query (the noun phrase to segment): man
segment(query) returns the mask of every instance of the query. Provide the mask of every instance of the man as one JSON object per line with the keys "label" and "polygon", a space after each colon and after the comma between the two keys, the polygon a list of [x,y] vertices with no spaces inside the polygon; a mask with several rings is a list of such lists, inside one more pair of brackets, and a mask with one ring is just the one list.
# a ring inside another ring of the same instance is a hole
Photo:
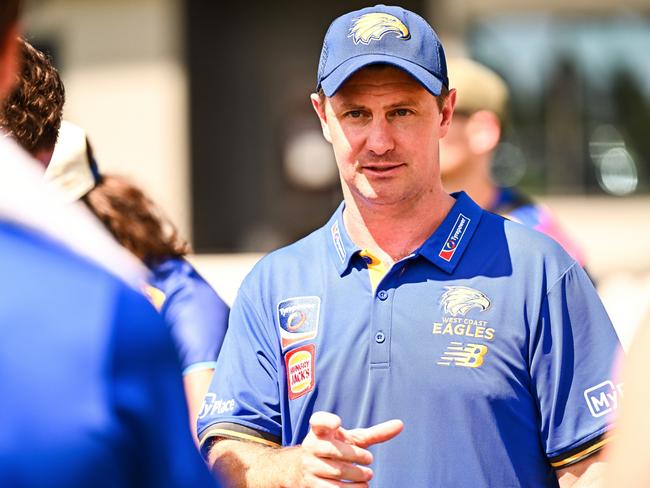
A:
{"label": "man", "polygon": [[345,201],[325,226],[304,239],[261,260],[241,285],[217,367],[221,374],[214,380],[199,419],[199,437],[214,469],[229,476],[234,486],[466,486],[553,486],[586,483],[600,472],[597,451],[606,440],[607,422],[591,413],[584,391],[608,380],[610,361],[618,343],[608,318],[582,268],[550,238],[484,211],[463,193],[451,196],[443,191],[439,175],[438,142],[449,130],[456,94],[448,85],[443,48],[432,29],[420,16],[397,7],[375,6],[346,14],[333,21],[325,37],[318,73],[318,93],[311,97],[325,136],[334,148]]}
{"label": "man", "polygon": [[[94,248],[88,254],[109,250],[116,245],[94,226],[85,224],[92,221],[82,210],[65,207],[62,200],[49,192],[36,165],[4,132],[0,138],[0,268],[3,272],[0,296],[0,327],[3,338],[0,347],[0,413],[3,423],[0,433],[0,486],[49,487],[159,487],[214,486],[214,482],[198,455],[187,429],[179,366],[167,331],[150,304],[122,281],[71,252],[65,244],[78,239]],[[7,0],[0,3],[0,100],[5,100],[16,79],[19,45],[17,40],[19,0]],[[109,258],[120,254],[108,252]]]}
{"label": "man", "polygon": [[[10,82],[15,85],[0,108],[0,129],[5,136],[14,140],[35,159],[46,166],[52,157],[61,124],[65,95],[64,87],[58,72],[46,56],[22,38],[18,38],[17,43],[21,65]],[[63,205],[52,203],[49,189],[24,195],[17,191],[7,179],[7,189],[0,195],[12,209],[13,216],[20,215],[21,222],[31,222],[42,231],[54,236],[76,252],[91,259],[136,288],[140,287],[146,269],[136,258],[116,245],[95,219],[81,208],[73,206],[61,212],[56,210]],[[39,172],[30,164],[25,164],[21,172]],[[43,215],[42,206],[47,207],[50,211],[46,219]],[[105,234],[106,238],[96,239],[97,234]],[[60,200],[60,195],[55,195],[56,200]]]}
{"label": "man", "polygon": [[492,165],[497,147],[501,139],[506,117],[509,96],[507,86],[499,75],[487,67],[467,58],[453,58],[447,61],[451,84],[458,92],[453,122],[447,135],[440,143],[440,164],[442,181],[445,190],[452,192],[464,190],[478,204],[485,209],[526,225],[550,236],[562,245],[566,251],[584,267],[585,263],[584,252],[568,235],[547,207],[537,204],[529,197],[515,188],[499,187],[492,178]]}

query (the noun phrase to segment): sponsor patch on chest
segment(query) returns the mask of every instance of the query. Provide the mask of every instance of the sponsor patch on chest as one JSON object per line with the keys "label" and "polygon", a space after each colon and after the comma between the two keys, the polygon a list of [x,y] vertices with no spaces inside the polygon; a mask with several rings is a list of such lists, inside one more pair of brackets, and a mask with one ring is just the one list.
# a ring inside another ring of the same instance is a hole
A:
{"label": "sponsor patch on chest", "polygon": [[314,386],[315,360],[315,344],[309,344],[300,347],[289,352],[285,356],[285,363],[287,375],[287,381],[289,399],[294,400],[304,395],[313,390]]}
{"label": "sponsor patch on chest", "polygon": [[305,296],[286,299],[279,303],[277,309],[282,346],[283,350],[294,344],[315,338],[318,332],[318,328],[320,305],[320,298],[317,296]]}

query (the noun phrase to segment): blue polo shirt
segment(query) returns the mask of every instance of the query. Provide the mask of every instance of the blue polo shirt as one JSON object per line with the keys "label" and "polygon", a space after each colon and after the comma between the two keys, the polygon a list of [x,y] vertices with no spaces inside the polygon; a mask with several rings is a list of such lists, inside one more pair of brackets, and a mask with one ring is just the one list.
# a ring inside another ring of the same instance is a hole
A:
{"label": "blue polo shirt", "polygon": [[231,313],[229,330],[217,365],[221,373],[213,381],[199,418],[199,435],[205,452],[215,436],[250,440],[273,446],[299,445],[308,432],[311,413],[321,410],[339,414],[345,428],[366,427],[395,417],[404,420],[405,430],[393,440],[373,447],[373,486],[460,486],[525,487],[558,486],[554,470],[579,461],[602,446],[608,418],[617,403],[618,390],[609,373],[619,342],[602,305],[584,270],[549,237],[481,209],[462,192],[452,209],[432,236],[412,254],[395,264],[373,288],[368,268],[371,261],[348,237],[342,219],[343,204],[325,226],[307,237],[262,259],[245,279]]}
{"label": "blue polo shirt", "polygon": [[0,486],[69,488],[106,487],[205,487],[216,486],[191,438],[179,364],[169,333],[151,305],[139,294],[112,276],[37,233],[0,220],[0,332],[0,420]]}
{"label": "blue polo shirt", "polygon": [[169,258],[155,263],[148,263],[151,274],[144,292],[159,311],[170,330],[180,357],[183,374],[202,369],[214,368],[227,329],[228,321],[229,307],[189,262],[182,258]]}

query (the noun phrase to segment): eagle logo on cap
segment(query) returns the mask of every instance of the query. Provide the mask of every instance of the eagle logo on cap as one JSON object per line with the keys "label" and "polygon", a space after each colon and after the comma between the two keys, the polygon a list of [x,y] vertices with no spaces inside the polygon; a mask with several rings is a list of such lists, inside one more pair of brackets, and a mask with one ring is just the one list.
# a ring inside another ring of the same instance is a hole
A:
{"label": "eagle logo on cap", "polygon": [[485,294],[477,290],[468,287],[460,286],[447,286],[439,301],[445,312],[453,316],[464,315],[472,309],[476,308],[480,311],[487,311],[490,307],[490,300]]}
{"label": "eagle logo on cap", "polygon": [[384,13],[369,13],[355,19],[348,36],[352,38],[355,44],[363,43],[367,45],[374,40],[379,40],[388,33],[394,33],[396,38],[406,40],[410,38],[410,34],[408,29],[405,24],[396,17],[392,15]]}

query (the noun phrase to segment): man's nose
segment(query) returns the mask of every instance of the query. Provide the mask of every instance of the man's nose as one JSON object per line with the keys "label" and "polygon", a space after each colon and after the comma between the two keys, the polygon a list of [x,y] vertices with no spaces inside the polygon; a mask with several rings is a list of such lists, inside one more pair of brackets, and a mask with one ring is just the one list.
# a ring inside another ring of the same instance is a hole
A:
{"label": "man's nose", "polygon": [[369,127],[366,143],[366,148],[370,151],[377,155],[382,155],[394,149],[395,146],[391,128],[387,120],[383,118],[375,118]]}

